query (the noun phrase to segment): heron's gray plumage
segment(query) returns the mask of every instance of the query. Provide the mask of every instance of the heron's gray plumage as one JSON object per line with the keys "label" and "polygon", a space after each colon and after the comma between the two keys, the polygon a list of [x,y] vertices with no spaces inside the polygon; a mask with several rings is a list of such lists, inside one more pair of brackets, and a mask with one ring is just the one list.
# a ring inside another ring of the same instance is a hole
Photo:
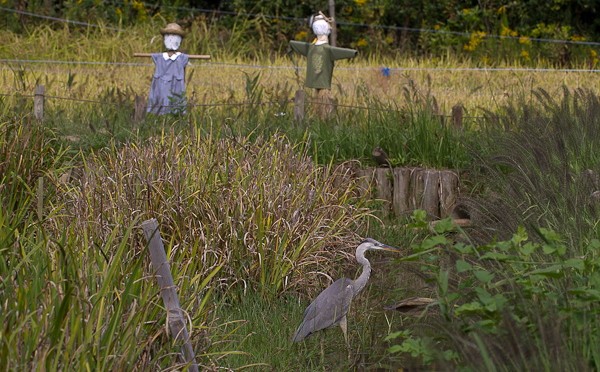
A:
{"label": "heron's gray plumage", "polygon": [[357,247],[356,254],[356,261],[363,266],[362,274],[355,280],[347,278],[342,278],[337,280],[318,295],[306,309],[304,313],[304,319],[296,331],[292,339],[295,342],[300,341],[318,331],[327,328],[340,324],[346,338],[346,316],[349,310],[352,299],[364,288],[369,278],[371,270],[371,266],[369,262],[365,257],[365,251],[372,249],[393,249],[393,247],[380,243],[373,239],[367,238]]}

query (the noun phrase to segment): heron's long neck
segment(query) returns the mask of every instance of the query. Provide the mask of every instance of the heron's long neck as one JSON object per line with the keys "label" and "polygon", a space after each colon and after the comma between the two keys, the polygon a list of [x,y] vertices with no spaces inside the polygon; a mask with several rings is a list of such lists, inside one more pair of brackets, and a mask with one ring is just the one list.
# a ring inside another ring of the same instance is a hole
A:
{"label": "heron's long neck", "polygon": [[362,256],[357,258],[358,263],[362,265],[363,269],[361,274],[354,282],[354,288],[355,294],[359,293],[365,286],[369,279],[371,272],[371,266],[368,260]]}

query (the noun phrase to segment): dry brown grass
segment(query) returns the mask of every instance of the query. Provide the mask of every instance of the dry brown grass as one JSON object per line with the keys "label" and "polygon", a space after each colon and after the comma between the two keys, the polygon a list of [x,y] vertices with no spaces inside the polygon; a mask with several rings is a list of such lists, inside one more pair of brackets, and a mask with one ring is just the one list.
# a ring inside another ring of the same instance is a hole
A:
{"label": "dry brown grass", "polygon": [[[177,269],[181,276],[206,277],[218,266],[222,266],[217,286],[224,289],[234,286],[246,289],[253,288],[268,297],[290,290],[308,292],[320,287],[323,274],[333,275],[350,257],[370,214],[357,197],[362,187],[351,177],[347,167],[317,167],[307,156],[281,137],[251,143],[246,139],[215,140],[207,137],[183,138],[164,136],[139,146],[131,145],[118,149],[108,149],[87,159],[80,179],[74,179],[76,188],[66,184],[61,193],[66,210],[54,224],[58,230],[64,225],[75,226],[79,236],[104,246],[115,227],[153,218],[158,219],[163,237],[172,251],[171,260],[184,266]],[[143,242],[131,241],[133,250],[143,251]]]}

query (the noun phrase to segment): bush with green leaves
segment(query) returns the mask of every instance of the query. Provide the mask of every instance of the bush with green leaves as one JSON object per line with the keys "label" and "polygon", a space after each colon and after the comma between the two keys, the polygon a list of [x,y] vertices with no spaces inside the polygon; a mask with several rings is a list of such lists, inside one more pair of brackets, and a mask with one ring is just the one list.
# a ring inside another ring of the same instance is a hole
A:
{"label": "bush with green leaves", "polygon": [[[458,368],[476,370],[484,366],[489,370],[571,370],[592,371],[600,368],[600,253],[600,241],[594,238],[584,248],[585,255],[574,255],[559,234],[549,229],[540,229],[541,240],[531,239],[523,228],[518,229],[510,240],[493,242],[477,246],[455,238],[463,233],[453,226],[449,218],[435,226],[434,232],[413,247],[413,254],[407,258],[419,260],[425,273],[431,277],[437,302],[430,307],[437,309],[437,314],[428,318],[427,323],[436,327],[415,327],[390,334],[387,339],[395,344],[389,351],[409,355],[420,363],[439,369],[454,370]],[[411,227],[428,229],[423,212],[417,212]]]}

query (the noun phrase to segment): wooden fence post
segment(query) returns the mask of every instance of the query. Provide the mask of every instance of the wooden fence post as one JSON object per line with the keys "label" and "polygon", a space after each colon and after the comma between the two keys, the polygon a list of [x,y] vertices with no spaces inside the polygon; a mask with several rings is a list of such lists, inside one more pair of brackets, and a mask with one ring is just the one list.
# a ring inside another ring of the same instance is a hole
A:
{"label": "wooden fence post", "polygon": [[146,111],[146,101],[144,97],[137,95],[135,96],[134,105],[134,123],[138,123],[142,121],[145,115]]}
{"label": "wooden fence post", "polygon": [[185,318],[178,299],[176,286],[174,284],[173,280],[156,219],[145,220],[141,225],[148,244],[149,251],[156,278],[161,290],[161,296],[168,313],[167,320],[172,337],[183,343],[182,348],[182,361],[188,365],[188,371],[198,372],[198,366],[195,360],[195,356],[186,326]]}
{"label": "wooden fence post", "polygon": [[43,120],[44,114],[44,103],[45,87],[42,85],[37,85],[35,89],[34,100],[34,117],[39,121]]}
{"label": "wooden fence post", "polygon": [[335,0],[328,0],[329,16],[330,18],[334,19],[332,26],[331,24],[330,42],[331,46],[336,47],[337,45],[337,29],[335,19]]}
{"label": "wooden fence post", "polygon": [[305,112],[305,101],[306,93],[301,89],[300,89],[296,91],[294,99],[294,118],[297,122],[301,122],[304,120]]}
{"label": "wooden fence post", "polygon": [[463,127],[463,112],[464,110],[462,104],[458,104],[452,107],[452,122],[453,126],[457,129],[462,129]]}

